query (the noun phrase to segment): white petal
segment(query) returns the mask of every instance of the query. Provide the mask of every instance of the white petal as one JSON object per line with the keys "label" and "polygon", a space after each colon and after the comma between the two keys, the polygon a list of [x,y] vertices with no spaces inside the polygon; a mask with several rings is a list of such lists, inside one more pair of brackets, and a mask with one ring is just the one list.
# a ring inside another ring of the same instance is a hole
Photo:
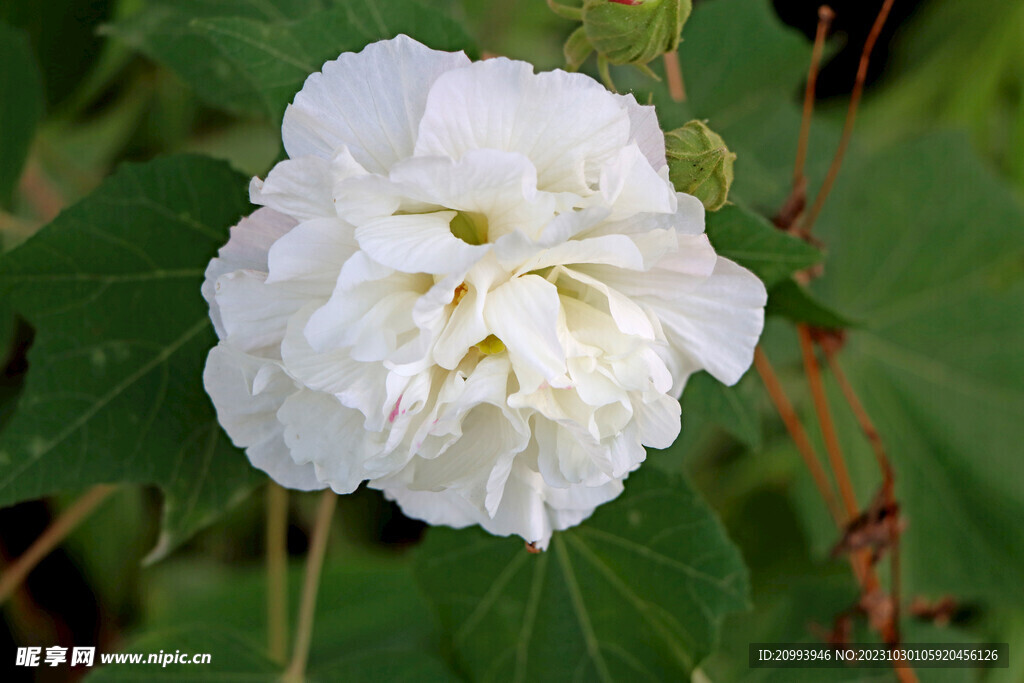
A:
{"label": "white petal", "polygon": [[[635,335],[653,340],[655,336],[652,324],[646,313],[631,299],[602,281],[584,273],[570,268],[563,268],[560,272],[575,280],[584,286],[597,291],[606,299],[608,310],[618,329],[626,334]],[[577,329],[573,324],[572,329]],[[643,274],[636,274],[642,277]]]}
{"label": "white petal", "polygon": [[451,71],[438,78],[430,92],[416,145],[416,155],[446,155],[457,159],[471,149],[494,149],[523,154],[532,161],[538,171],[538,188],[550,191],[569,191],[589,195],[589,183],[595,182],[600,169],[628,140],[630,122],[623,104],[592,79],[584,75],[555,71],[533,75],[531,64],[496,58],[475,63],[466,68]]}
{"label": "white petal", "polygon": [[564,374],[566,370],[565,355],[557,334],[560,305],[558,292],[554,285],[535,275],[526,275],[511,280],[494,289],[488,296],[484,312],[485,321],[490,331],[502,341],[510,353],[518,374],[521,366],[531,369],[549,381]]}
{"label": "white petal", "polygon": [[659,449],[665,449],[672,445],[679,433],[681,428],[680,416],[681,410],[679,401],[663,394],[657,394],[648,402],[641,400],[634,401],[635,417],[641,441],[646,446]]}
{"label": "white petal", "polygon": [[623,149],[601,169],[599,186],[608,204],[612,206],[612,212],[609,220],[618,220],[642,213],[676,214],[677,210],[677,199],[675,190],[668,178],[668,166],[663,166],[659,172],[654,169],[636,145],[629,145]]}
{"label": "white petal", "polygon": [[407,334],[417,334],[418,330],[412,318],[412,311],[417,301],[433,284],[430,275],[412,275],[395,272],[370,260],[363,252],[358,252],[344,265],[336,287],[330,299],[312,315],[305,329],[306,337],[312,347],[320,352],[349,347],[352,358],[363,361],[382,360],[398,348],[401,337]]}
{"label": "white petal", "polygon": [[401,272],[438,274],[464,273],[488,251],[489,247],[482,245],[471,245],[454,236],[448,224],[458,215],[453,211],[440,211],[434,213],[390,216],[372,221],[355,229],[355,236],[360,246],[373,260]]}
{"label": "white petal", "polygon": [[286,111],[282,128],[285,149],[291,158],[312,154],[330,159],[340,147],[347,146],[354,159],[372,173],[383,173],[398,160],[411,156],[428,92],[438,76],[447,71],[468,65],[470,60],[462,53],[449,53],[432,50],[404,35],[371,44],[359,53],[344,53],[336,60],[326,63],[320,72],[311,75]]}
{"label": "white petal", "polygon": [[483,340],[490,334],[484,315],[484,306],[487,293],[481,292],[474,287],[470,287],[459,304],[454,309],[444,329],[438,337],[433,354],[435,362],[442,367],[451,370],[456,367],[471,347]]}
{"label": "white petal", "polygon": [[352,227],[336,218],[309,220],[300,224],[278,240],[271,248],[268,257],[269,275],[266,281],[272,283],[287,281],[306,284],[310,295],[328,297],[333,290],[343,265],[358,249]]}
{"label": "white petal", "polygon": [[629,297],[657,297],[663,299],[675,299],[700,286],[713,272],[718,259],[706,235],[693,236],[682,236],[678,238],[678,250],[667,254],[657,261],[650,270],[631,270],[600,264],[585,264],[574,266],[573,270],[587,275],[614,288]]}
{"label": "white petal", "polygon": [[515,534],[543,549],[547,547],[553,532],[578,524],[589,516],[597,506],[617,497],[623,489],[621,480],[612,480],[595,488],[580,485],[559,489],[548,486],[539,473],[528,468],[517,458],[508,477],[500,503],[492,517],[473,505],[455,491],[449,490],[437,492],[413,491],[401,486],[384,487],[385,495],[399,504],[407,515],[427,522],[461,528],[475,523],[480,525],[490,533],[503,536]]}
{"label": "white petal", "polygon": [[582,240],[572,240],[539,252],[522,263],[516,270],[516,275],[558,265],[583,264],[604,264],[637,270],[643,269],[644,262],[643,255],[635,243],[627,235],[606,235]]}
{"label": "white petal", "polygon": [[639,105],[632,94],[618,96],[624,104],[630,120],[630,142],[636,144],[654,169],[660,171],[666,164],[664,135],[657,118],[655,107]]}
{"label": "white petal", "polygon": [[219,249],[218,256],[208,264],[201,292],[210,306],[210,315],[219,339],[226,336],[219,308],[216,302],[216,281],[222,275],[241,269],[267,272],[267,254],[273,243],[296,225],[296,220],[265,207],[256,211],[231,229],[228,243]]}
{"label": "white petal", "polygon": [[215,297],[219,308],[225,334],[224,338],[243,350],[272,358],[279,358],[279,347],[284,335],[288,321],[309,299],[301,290],[293,290],[282,285],[270,285],[265,282],[266,274],[254,271],[240,270],[222,276],[215,282]]}
{"label": "white petal", "polygon": [[381,363],[367,363],[352,359],[347,349],[332,350],[320,353],[314,350],[309,344],[304,333],[304,329],[316,304],[310,304],[291,319],[281,349],[282,360],[288,373],[308,388],[333,394],[346,406],[360,410],[367,418],[367,429],[383,429],[383,419],[375,419],[386,400],[386,383],[387,371]]}
{"label": "white petal", "polygon": [[652,297],[644,300],[658,316],[669,341],[675,349],[692,358],[716,378],[727,385],[735,384],[750,366],[754,350],[763,327],[765,305],[767,297],[763,283],[749,271],[729,260],[719,257],[711,276],[698,287],[668,303]]}
{"label": "white petal", "polygon": [[537,172],[530,160],[521,154],[490,149],[468,150],[459,160],[442,157],[418,157],[396,164],[390,175],[391,181],[401,186],[405,197],[455,210],[476,214],[485,218],[487,223],[487,241],[493,242],[513,230],[530,231],[538,230],[551,219],[557,204],[557,195],[537,191]]}
{"label": "white petal", "polygon": [[286,488],[304,491],[321,490],[329,485],[318,477],[315,466],[309,464],[298,464],[291,457],[290,452],[281,434],[268,441],[247,448],[246,453],[252,465],[266,473],[278,484]]}
{"label": "white petal", "polygon": [[375,434],[363,429],[364,416],[358,411],[345,407],[333,396],[319,392],[303,390],[289,396],[276,415],[284,426],[284,439],[296,464],[313,464],[319,479],[329,484],[335,492],[344,494],[353,492],[362,481],[380,473],[368,471],[365,465],[382,451],[382,444]]}
{"label": "white petal", "polygon": [[336,216],[332,194],[332,182],[331,163],[326,159],[315,156],[305,156],[300,158],[281,161],[274,166],[264,182],[255,177],[250,184],[250,199],[254,204],[263,205],[301,221]]}
{"label": "white petal", "polygon": [[[304,490],[324,489],[311,466],[298,465],[292,459],[282,437],[283,429],[275,413],[289,395],[296,391],[295,383],[272,362],[256,358],[222,343],[211,350],[204,371],[204,385],[217,411],[218,420],[236,446],[244,448],[253,465],[264,471],[282,486]],[[257,387],[256,382],[258,374],[263,375]]]}
{"label": "white petal", "polygon": [[531,233],[518,229],[499,237],[494,246],[494,252],[501,266],[508,270],[514,270],[529,259],[534,258],[544,250],[563,244],[576,235],[587,231],[605,219],[609,213],[607,208],[598,206],[560,213],[552,219],[537,233]]}

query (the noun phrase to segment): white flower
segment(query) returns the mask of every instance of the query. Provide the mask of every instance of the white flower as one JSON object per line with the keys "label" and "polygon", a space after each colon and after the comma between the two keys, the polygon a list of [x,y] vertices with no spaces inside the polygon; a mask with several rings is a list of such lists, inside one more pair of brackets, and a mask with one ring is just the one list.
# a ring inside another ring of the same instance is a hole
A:
{"label": "white flower", "polygon": [[499,535],[517,534],[544,548],[553,531],[575,525],[622,491],[623,479],[645,459],[644,446],[667,448],[680,431],[679,397],[688,375],[703,368],[725,383],[735,383],[748,367],[763,324],[764,286],[750,272],[715,254],[704,233],[703,206],[691,196],[675,193],[668,179],[663,140],[653,109],[607,91],[587,76],[559,71],[535,74],[529,64],[499,58],[472,64],[463,53],[438,53],[402,35],[341,56],[310,77],[284,116],[283,139],[289,158],[251,185],[252,202],[264,206],[240,223],[209,268],[203,289],[221,343],[210,352],[204,378],[223,427],[256,465],[286,487],[351,492],[365,481],[399,503],[407,515],[456,527],[478,524]]}

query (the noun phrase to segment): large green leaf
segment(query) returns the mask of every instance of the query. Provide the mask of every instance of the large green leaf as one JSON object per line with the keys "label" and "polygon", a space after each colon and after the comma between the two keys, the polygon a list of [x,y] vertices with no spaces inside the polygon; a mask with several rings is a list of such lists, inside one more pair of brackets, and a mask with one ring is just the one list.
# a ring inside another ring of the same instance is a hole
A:
{"label": "large green leaf", "polygon": [[709,213],[706,218],[707,234],[718,254],[736,261],[756,274],[769,288],[785,279],[795,272],[815,264],[823,257],[820,251],[802,240],[778,230],[761,217],[738,206],[727,206],[717,212]]}
{"label": "large green leaf", "polygon": [[758,404],[761,393],[754,377],[748,372],[740,382],[731,387],[725,386],[705,372],[701,372],[688,379],[682,399],[683,430],[693,429],[692,418],[701,419],[723,428],[749,448],[755,450],[760,448],[762,439],[759,408]]}
{"label": "large green leaf", "polygon": [[38,120],[41,116],[43,107],[42,90],[38,71],[27,38],[23,32],[0,23],[0,207],[7,207],[20,176]]}
{"label": "large green leaf", "polygon": [[622,499],[601,507],[585,524],[554,535],[549,550],[537,556],[526,552],[521,540],[497,538],[478,530],[432,529],[417,559],[417,576],[440,616],[447,644],[456,663],[472,680],[490,681],[643,680],[683,680],[712,649],[722,615],[747,607],[747,573],[738,552],[727,538],[720,523],[686,483],[659,473],[648,465],[629,477]]}
{"label": "large green leaf", "polygon": [[[1024,503],[1020,459],[1024,433],[1024,273],[1024,208],[972,155],[965,140],[953,135],[934,135],[897,146],[876,160],[848,166],[820,223],[820,236],[830,247],[825,277],[817,285],[822,298],[864,323],[851,333],[841,361],[884,439],[896,470],[897,491],[909,523],[903,542],[906,591],[1019,603],[1024,597],[1020,576],[1024,563]],[[855,473],[870,472],[857,483],[865,505],[877,484],[876,470],[852,419],[841,420],[843,444],[862,449],[851,454],[866,465],[852,467]]]}
{"label": "large green leaf", "polygon": [[[438,654],[434,622],[417,589],[406,562],[383,558],[345,557],[345,566],[331,565],[325,567],[320,586],[306,680],[310,682],[346,680],[354,683],[384,681],[457,681]],[[121,652],[211,652],[213,666],[173,665],[161,671],[158,667],[115,665],[95,671],[89,681],[165,680],[227,681],[274,681],[280,678],[281,666],[266,659],[263,646],[266,630],[266,575],[259,567],[213,571],[192,559],[166,562],[152,578],[145,633],[124,645]],[[297,605],[304,571],[297,563],[289,571],[290,605]],[[352,549],[336,548],[347,555]]]}
{"label": "large green leaf", "polygon": [[881,91],[866,101],[859,125],[872,144],[887,145],[928,128],[939,128],[957,125],[971,130],[974,141],[987,157],[997,162],[1003,172],[1024,188],[1024,40],[1024,5],[1016,0],[993,0],[983,3],[965,3],[958,0],[932,0],[915,15],[896,43],[887,67],[888,76]]}
{"label": "large green leaf", "polygon": [[108,27],[110,32],[180,75],[208,104],[240,114],[260,114],[276,121],[309,74],[319,70],[324,62],[337,57],[341,52],[359,50],[367,43],[405,33],[436,49],[457,50],[470,48],[470,41],[461,27],[447,16],[413,0],[304,0],[300,2],[245,0],[189,0],[185,2],[158,0],[128,19]]}
{"label": "large green leaf", "polygon": [[124,167],[93,193],[0,261],[0,291],[36,329],[27,382],[12,420],[0,436],[0,506],[102,482],[155,482],[166,492],[166,515],[162,547],[169,548],[246,494],[261,479],[220,429],[202,386],[201,374],[207,352],[215,340],[199,290],[206,264],[227,237],[227,229],[246,211],[245,180],[222,163],[198,157],[176,157]]}
{"label": "large green leaf", "polygon": [[764,313],[768,316],[779,316],[794,322],[805,323],[816,327],[836,330],[853,327],[856,323],[818,301],[806,287],[791,278],[780,282],[769,290],[769,300]]}
{"label": "large green leaf", "polygon": [[[141,663],[133,663],[129,660],[116,661],[103,666],[97,652],[94,665],[87,678],[90,683],[124,681],[178,681],[192,683],[212,683],[232,681],[243,681],[247,683],[272,683],[281,679],[281,669],[264,655],[257,646],[243,637],[225,628],[188,625],[150,633],[131,641],[120,653],[126,656],[141,655]],[[177,652],[191,657],[200,654],[210,655],[210,663],[171,663],[164,666],[158,663],[145,663],[150,654],[172,654]]]}

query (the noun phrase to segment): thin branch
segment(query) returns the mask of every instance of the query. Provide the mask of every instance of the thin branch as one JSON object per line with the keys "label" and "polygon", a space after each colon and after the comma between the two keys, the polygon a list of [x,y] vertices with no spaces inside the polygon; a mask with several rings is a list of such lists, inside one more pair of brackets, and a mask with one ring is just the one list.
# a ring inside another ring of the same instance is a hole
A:
{"label": "thin branch", "polygon": [[20,557],[8,566],[0,578],[0,605],[4,602],[21,584],[42,559],[46,557],[62,540],[97,508],[117,487],[112,485],[103,484],[92,487],[61,514],[32,544]]}
{"label": "thin branch", "polygon": [[826,450],[846,513],[846,522],[853,520],[859,513],[859,508],[839,441],[829,409],[826,395],[810,332],[806,325],[798,323],[797,328],[805,370],[811,391],[814,406],[821,428]]}
{"label": "thin branch", "polygon": [[282,679],[291,683],[299,683],[305,680],[305,670],[312,638],[316,601],[321,571],[337,497],[332,490],[327,489],[321,495],[306,564],[306,569],[296,629],[296,633],[291,661]]}
{"label": "thin branch", "polygon": [[871,54],[895,0],[884,0],[882,5],[863,47],[839,145],[826,177],[816,197],[811,209],[806,216],[801,226],[801,233],[809,235],[831,191],[841,166],[852,135],[857,112],[866,79]]}
{"label": "thin branch", "polygon": [[836,349],[828,344],[819,344],[823,350],[830,370],[848,403],[863,433],[871,445],[884,478],[884,486],[890,486],[893,480],[892,468],[880,436],[862,403],[857,395],[838,362]]}
{"label": "thin branch", "polygon": [[67,204],[66,200],[49,179],[36,159],[30,156],[20,181],[20,191],[43,224],[53,220]]}
{"label": "thin branch", "polygon": [[[871,445],[883,477],[883,494],[886,504],[895,504],[895,491],[894,472],[879,433],[838,361],[836,346],[818,341],[824,353],[830,370],[841,390],[864,435]],[[893,605],[893,624],[895,641],[900,642],[901,570],[900,564],[899,521],[895,516],[889,520],[892,543],[890,552]]]}
{"label": "thin branch", "polygon": [[837,526],[842,527],[843,513],[839,507],[826,473],[820,462],[792,404],[785,393],[774,369],[760,346],[755,349],[754,364],[770,397],[814,480],[817,487]]}
{"label": "thin branch", "polygon": [[288,491],[275,483],[271,482],[266,491],[266,525],[267,614],[268,651],[271,659],[281,663],[285,663],[287,656],[288,623],[287,608],[288,599],[287,582],[287,545]]}
{"label": "thin branch", "polygon": [[674,102],[684,102],[686,99],[686,92],[679,59],[678,52],[675,50],[663,54],[666,74],[666,79],[670,96]]}
{"label": "thin branch", "polygon": [[825,40],[835,14],[829,6],[821,5],[818,11],[818,21],[804,96],[802,118],[793,178],[793,187],[796,188],[805,183],[804,170],[811,123],[814,109],[816,86]]}

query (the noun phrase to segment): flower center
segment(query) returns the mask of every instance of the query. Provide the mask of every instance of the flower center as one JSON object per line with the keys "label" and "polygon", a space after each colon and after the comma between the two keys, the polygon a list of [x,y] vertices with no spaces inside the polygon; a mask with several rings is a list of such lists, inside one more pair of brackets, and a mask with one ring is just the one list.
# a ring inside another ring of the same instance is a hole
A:
{"label": "flower center", "polygon": [[499,353],[505,350],[506,348],[502,341],[494,335],[490,334],[483,340],[476,345],[476,348],[485,355],[491,355]]}
{"label": "flower center", "polygon": [[450,224],[450,230],[454,236],[471,245],[480,245],[488,242],[488,220],[483,214],[459,211]]}

